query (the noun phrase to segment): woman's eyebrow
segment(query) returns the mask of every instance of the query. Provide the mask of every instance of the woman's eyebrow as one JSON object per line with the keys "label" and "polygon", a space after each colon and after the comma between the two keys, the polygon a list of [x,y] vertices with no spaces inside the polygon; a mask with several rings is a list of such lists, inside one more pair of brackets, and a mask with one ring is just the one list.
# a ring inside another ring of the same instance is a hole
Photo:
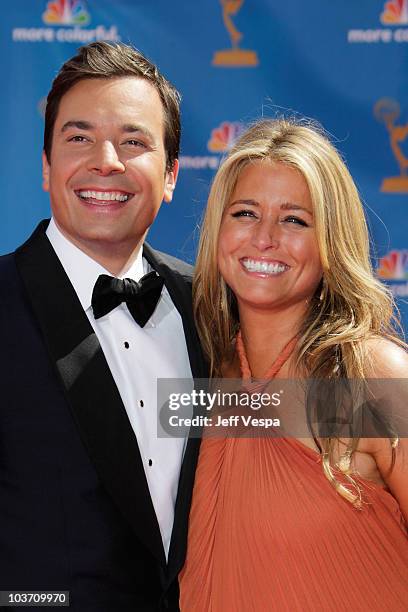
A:
{"label": "woman's eyebrow", "polygon": [[239,200],[235,200],[229,205],[232,206],[238,204],[242,205],[259,206],[259,204],[256,200],[250,199],[237,199]]}

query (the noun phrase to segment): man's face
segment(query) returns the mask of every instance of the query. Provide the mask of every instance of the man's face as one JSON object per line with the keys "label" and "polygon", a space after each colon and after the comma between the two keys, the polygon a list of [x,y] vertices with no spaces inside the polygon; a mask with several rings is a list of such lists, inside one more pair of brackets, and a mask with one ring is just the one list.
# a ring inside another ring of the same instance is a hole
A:
{"label": "man's face", "polygon": [[166,153],[164,147],[164,113],[159,94],[148,81],[135,77],[122,77],[114,79],[88,79],[78,82],[62,97],[54,126],[50,164],[43,153],[43,188],[49,192],[54,219],[64,235],[85,252],[92,253],[93,249],[131,253],[142,240],[157,214],[162,201],[171,201],[178,170],[177,161],[172,172],[166,171]]}

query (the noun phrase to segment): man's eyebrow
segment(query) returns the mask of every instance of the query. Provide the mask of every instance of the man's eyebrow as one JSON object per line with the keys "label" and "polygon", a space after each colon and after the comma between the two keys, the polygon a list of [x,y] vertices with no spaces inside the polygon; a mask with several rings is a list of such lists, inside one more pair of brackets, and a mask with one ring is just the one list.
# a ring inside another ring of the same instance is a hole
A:
{"label": "man's eyebrow", "polygon": [[[95,129],[95,125],[85,120],[69,120],[62,126],[61,131],[62,133],[66,131],[71,128],[75,128],[81,130],[90,130]],[[136,133],[141,133],[145,135],[150,140],[154,140],[152,133],[146,128],[142,126],[135,124],[124,124],[121,128],[121,132],[125,134]]]}
{"label": "man's eyebrow", "polygon": [[124,133],[134,133],[138,132],[143,134],[147,136],[150,140],[154,140],[153,134],[145,127],[140,125],[134,124],[126,124],[122,126],[121,131]]}
{"label": "man's eyebrow", "polygon": [[61,128],[61,132],[65,132],[66,131],[70,128],[76,128],[82,130],[90,130],[94,128],[93,124],[87,121],[81,120],[70,120],[65,123]]}

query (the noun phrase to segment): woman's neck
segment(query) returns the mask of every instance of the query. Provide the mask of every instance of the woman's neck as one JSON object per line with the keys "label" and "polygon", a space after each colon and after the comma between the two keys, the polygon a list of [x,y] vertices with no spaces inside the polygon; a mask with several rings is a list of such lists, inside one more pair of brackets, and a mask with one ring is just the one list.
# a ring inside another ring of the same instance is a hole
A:
{"label": "woman's neck", "polygon": [[[239,307],[241,332],[247,357],[253,377],[262,377],[290,340],[299,333],[300,327],[305,315],[304,304],[300,313],[299,304],[285,309],[283,312]],[[293,360],[293,355],[284,368],[284,372],[288,371]]]}

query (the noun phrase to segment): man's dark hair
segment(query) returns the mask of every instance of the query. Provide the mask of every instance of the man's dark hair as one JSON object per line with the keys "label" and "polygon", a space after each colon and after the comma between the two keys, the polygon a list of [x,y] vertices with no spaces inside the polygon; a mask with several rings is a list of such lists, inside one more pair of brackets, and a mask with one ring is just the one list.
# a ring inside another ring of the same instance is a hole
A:
{"label": "man's dark hair", "polygon": [[105,42],[95,42],[80,48],[75,56],[65,62],[54,80],[50,91],[48,95],[45,116],[44,141],[44,151],[50,164],[53,131],[61,99],[75,84],[84,79],[97,78],[113,79],[119,77],[129,77],[134,76],[145,80],[151,83],[158,93],[163,104],[164,116],[164,145],[166,152],[166,167],[168,171],[172,170],[179,153],[181,127],[180,122],[180,94],[172,84],[159,72],[158,68],[137,50],[130,46],[123,44],[112,44]]}

